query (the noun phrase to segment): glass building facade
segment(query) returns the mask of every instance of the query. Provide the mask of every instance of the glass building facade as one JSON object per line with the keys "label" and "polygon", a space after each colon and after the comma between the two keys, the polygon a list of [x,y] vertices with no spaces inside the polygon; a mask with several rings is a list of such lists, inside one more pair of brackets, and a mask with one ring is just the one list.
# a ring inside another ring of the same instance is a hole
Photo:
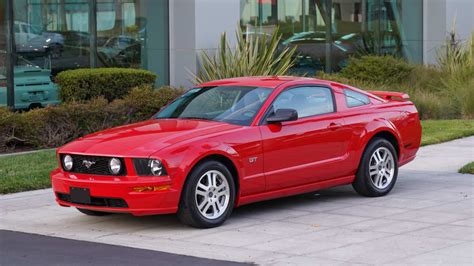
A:
{"label": "glass building facade", "polygon": [[[358,54],[392,55],[405,58],[414,63],[423,63],[423,51],[427,50],[423,45],[423,0],[225,0],[93,0],[0,0],[0,106],[5,105],[8,92],[4,88],[17,89],[34,74],[28,72],[28,67],[32,66],[51,76],[53,81],[56,74],[67,69],[98,67],[119,67],[147,69],[158,74],[156,85],[170,84],[176,86],[189,86],[189,71],[198,71],[201,50],[215,51],[219,43],[219,35],[226,30],[231,36],[239,20],[245,34],[270,34],[278,27],[283,36],[279,49],[297,47],[297,64],[290,74],[306,74],[311,76],[318,71],[334,72],[342,69],[350,56]],[[27,97],[41,98],[38,93]],[[443,10],[438,7],[429,10]]]}
{"label": "glass building facade", "polygon": [[317,71],[338,71],[346,65],[349,57],[356,54],[392,55],[405,58],[414,63],[422,63],[423,0],[241,0],[241,19],[240,24],[245,34],[270,34],[278,27],[283,36],[281,47],[297,47],[298,58],[294,72],[312,74]]}
{"label": "glass building facade", "polygon": [[[25,74],[19,70],[26,66],[40,68],[45,71],[50,71],[52,78],[59,72],[70,69],[96,67],[118,67],[148,69],[158,74],[156,85],[169,84],[168,1],[164,0],[15,0],[0,0],[3,43],[0,47],[0,57],[6,53],[5,48],[8,41],[14,43],[11,53],[13,57],[15,88],[18,86],[17,81]],[[13,34],[6,35],[6,27],[8,21],[13,24]],[[5,77],[5,70],[4,59],[0,59],[0,68],[3,68],[0,78]],[[7,7],[8,3],[13,16],[6,21]]]}

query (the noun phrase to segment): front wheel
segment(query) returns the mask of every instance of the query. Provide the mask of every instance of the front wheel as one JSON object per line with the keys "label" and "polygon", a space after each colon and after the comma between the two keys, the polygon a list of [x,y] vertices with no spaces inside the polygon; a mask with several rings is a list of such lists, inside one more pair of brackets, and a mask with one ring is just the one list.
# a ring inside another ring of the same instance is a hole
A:
{"label": "front wheel", "polygon": [[374,197],[383,196],[389,193],[395,185],[398,174],[398,161],[397,154],[392,144],[385,139],[377,138],[369,143],[362,157],[359,168],[356,175],[356,178],[352,185],[357,192],[363,196]]}
{"label": "front wheel", "polygon": [[234,205],[235,197],[235,187],[231,173],[224,165],[216,161],[207,161],[200,164],[192,170],[183,189],[177,217],[185,224],[199,228],[207,228],[216,227],[224,223],[231,213]]}

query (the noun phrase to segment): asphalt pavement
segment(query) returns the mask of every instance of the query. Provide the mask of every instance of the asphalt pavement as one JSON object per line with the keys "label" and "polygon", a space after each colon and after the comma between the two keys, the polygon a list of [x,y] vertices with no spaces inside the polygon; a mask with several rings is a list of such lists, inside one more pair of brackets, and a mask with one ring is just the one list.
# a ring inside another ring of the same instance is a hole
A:
{"label": "asphalt pavement", "polygon": [[26,265],[44,266],[63,265],[99,265],[103,266],[110,265],[118,266],[123,265],[186,265],[201,266],[224,265],[246,265],[239,263],[199,258],[195,257],[141,249],[83,241],[74,240],[12,231],[0,230],[0,265],[13,265],[17,266]]}

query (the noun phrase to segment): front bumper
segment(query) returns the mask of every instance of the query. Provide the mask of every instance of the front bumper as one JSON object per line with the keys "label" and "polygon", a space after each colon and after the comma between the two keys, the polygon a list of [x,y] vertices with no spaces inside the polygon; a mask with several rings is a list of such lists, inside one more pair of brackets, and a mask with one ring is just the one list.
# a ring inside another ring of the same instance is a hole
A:
{"label": "front bumper", "polygon": [[[59,205],[67,207],[75,207],[92,210],[107,212],[130,213],[137,216],[160,214],[173,213],[177,211],[180,193],[178,189],[174,188],[170,176],[152,177],[122,176],[101,176],[63,172],[61,169],[55,169],[51,174],[52,187]],[[70,195],[70,187],[87,188],[90,190],[90,194],[92,201],[90,205],[78,204],[68,201],[68,195]],[[138,192],[133,189],[134,187],[153,186],[170,187],[164,190],[145,192]]]}

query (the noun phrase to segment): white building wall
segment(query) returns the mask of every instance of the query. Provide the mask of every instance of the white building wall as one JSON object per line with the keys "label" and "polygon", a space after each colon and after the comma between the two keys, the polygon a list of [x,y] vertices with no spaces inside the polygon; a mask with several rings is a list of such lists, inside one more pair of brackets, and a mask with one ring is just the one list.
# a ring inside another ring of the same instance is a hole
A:
{"label": "white building wall", "polygon": [[472,32],[474,32],[474,0],[424,0],[424,22],[423,44],[424,64],[436,64],[436,60],[438,52],[444,45],[449,33],[453,28],[453,24],[455,20],[455,24],[454,27],[460,39],[465,40],[469,39]]}
{"label": "white building wall", "polygon": [[474,32],[474,0],[447,0],[446,13],[446,22],[449,31],[451,29],[454,22],[456,30],[462,40],[466,40],[470,38],[472,33]]}
{"label": "white building wall", "polygon": [[231,42],[235,42],[235,31],[239,25],[240,15],[240,0],[170,0],[170,85],[188,87],[192,85],[190,81],[191,77],[190,72],[194,73],[198,70],[201,51],[215,52],[219,43],[219,39],[222,33],[226,31]]}

